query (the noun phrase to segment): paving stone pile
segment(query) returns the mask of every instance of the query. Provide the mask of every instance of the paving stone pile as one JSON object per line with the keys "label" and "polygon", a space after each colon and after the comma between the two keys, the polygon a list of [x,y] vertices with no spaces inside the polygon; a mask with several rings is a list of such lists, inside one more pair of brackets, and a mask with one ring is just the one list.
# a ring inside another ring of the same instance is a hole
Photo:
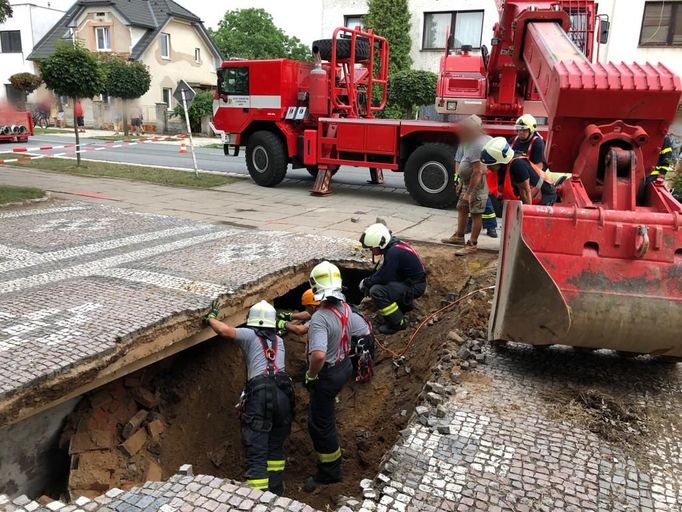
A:
{"label": "paving stone pile", "polygon": [[209,475],[194,475],[191,464],[181,467],[178,473],[165,482],[147,482],[144,486],[126,491],[115,488],[93,499],[81,497],[70,504],[48,500],[34,501],[23,495],[13,499],[0,494],[0,509],[4,512],[228,512],[232,511],[271,512],[317,512],[313,508],[303,503],[284,497],[279,497],[269,492],[254,490],[244,487],[238,482],[213,477]]}
{"label": "paving stone pile", "polygon": [[[439,367],[451,367],[452,374],[441,372],[443,383],[428,382],[413,419],[385,458],[380,474],[374,479],[361,482],[363,501],[350,508],[361,512],[464,511],[477,510],[495,512],[506,510],[518,512],[543,511],[682,511],[682,444],[675,421],[682,404],[682,372],[677,368],[646,360],[628,361],[605,351],[585,354],[558,347],[542,351],[514,344],[495,352],[477,340],[463,340],[458,349],[445,348]],[[557,410],[546,396],[588,383],[601,393],[623,391],[627,401],[667,412],[670,417],[656,427],[642,454],[633,452],[624,444],[610,443],[567,418],[555,418]],[[478,362],[481,354],[488,363],[472,371],[461,370],[465,362]],[[453,358],[453,352],[465,360]]]}

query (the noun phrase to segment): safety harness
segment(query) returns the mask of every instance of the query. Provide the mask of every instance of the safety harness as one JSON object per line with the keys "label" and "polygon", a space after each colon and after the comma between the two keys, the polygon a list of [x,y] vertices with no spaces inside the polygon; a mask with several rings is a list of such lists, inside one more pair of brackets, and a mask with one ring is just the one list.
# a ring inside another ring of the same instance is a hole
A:
{"label": "safety harness", "polygon": [[265,389],[265,403],[262,418],[243,418],[254,430],[266,432],[271,431],[273,424],[273,418],[278,414],[276,394],[278,388],[287,394],[291,403],[291,410],[294,411],[294,397],[290,377],[276,364],[279,347],[277,335],[270,345],[268,337],[257,335],[258,342],[260,342],[267,365],[263,373],[250,379],[247,383],[242,402],[241,409],[243,410],[246,403],[258,390]]}
{"label": "safety harness", "polygon": [[375,340],[372,331],[372,324],[364,314],[356,308],[351,305],[351,311],[362,317],[368,327],[368,333],[360,336],[351,336],[351,346],[350,357],[353,364],[354,376],[356,382],[368,382],[373,376],[373,362],[375,354]]}
{"label": "safety harness", "polygon": [[502,190],[502,200],[516,200],[520,198],[512,183],[510,168],[511,164],[516,160],[526,160],[538,177],[538,181],[536,183],[531,189],[531,199],[534,204],[539,204],[542,199],[542,187],[545,182],[553,185],[554,181],[536,164],[535,164],[526,156],[515,156],[509,163],[506,170]]}
{"label": "safety harness", "polygon": [[337,350],[335,361],[335,365],[348,356],[350,352],[350,328],[349,324],[350,320],[351,310],[347,303],[342,302],[343,308],[343,313],[339,312],[336,308],[330,305],[328,308],[337,318],[341,325],[341,329],[342,333]]}

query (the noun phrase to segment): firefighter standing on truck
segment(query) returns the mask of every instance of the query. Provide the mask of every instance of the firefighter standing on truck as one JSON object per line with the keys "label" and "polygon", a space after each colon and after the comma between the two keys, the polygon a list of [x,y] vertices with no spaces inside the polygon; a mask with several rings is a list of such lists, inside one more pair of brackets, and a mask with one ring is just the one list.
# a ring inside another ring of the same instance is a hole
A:
{"label": "firefighter standing on truck", "polygon": [[352,364],[349,356],[351,340],[351,310],[342,293],[342,281],[339,269],[330,262],[324,261],[313,268],[309,279],[315,300],[320,300],[321,304],[310,320],[308,334],[308,349],[309,365],[305,375],[305,385],[310,395],[308,425],[310,434],[318,459],[316,474],[308,478],[303,488],[307,492],[311,492],[321,485],[342,481],[342,455],[336,428],[335,401],[337,395],[350,379],[353,371]]}
{"label": "firefighter standing on truck", "polygon": [[245,328],[236,328],[217,320],[220,308],[215,300],[206,319],[207,324],[221,337],[236,341],[243,351],[247,368],[247,382],[242,396],[241,411],[241,433],[246,452],[247,471],[246,476],[249,487],[282,495],[284,491],[283,473],[285,466],[285,461],[283,444],[290,432],[294,409],[294,395],[291,380],[285,370],[285,349],[283,340],[276,333],[276,309],[264,300],[250,308]]}
{"label": "firefighter standing on truck", "polygon": [[505,138],[497,137],[486,143],[481,153],[481,161],[492,171],[496,173],[504,173],[501,195],[504,200],[520,200],[525,204],[553,205],[557,198],[556,188],[540,167],[534,164],[525,156],[517,156]]}
{"label": "firefighter standing on truck", "polygon": [[537,130],[537,121],[531,114],[524,114],[516,120],[515,126],[516,136],[512,141],[511,146],[517,156],[526,156],[533,163],[539,166],[544,170],[547,167],[544,159],[545,145],[545,141]]}
{"label": "firefighter standing on truck", "polygon": [[407,324],[404,314],[413,309],[413,300],[422,296],[426,289],[426,272],[423,262],[413,247],[393,236],[388,228],[383,224],[378,223],[370,226],[366,229],[360,239],[363,247],[371,249],[373,258],[383,254],[383,261],[380,268],[371,275],[360,282],[360,290],[371,297],[384,321],[378,330],[383,334],[389,335],[405,328]]}

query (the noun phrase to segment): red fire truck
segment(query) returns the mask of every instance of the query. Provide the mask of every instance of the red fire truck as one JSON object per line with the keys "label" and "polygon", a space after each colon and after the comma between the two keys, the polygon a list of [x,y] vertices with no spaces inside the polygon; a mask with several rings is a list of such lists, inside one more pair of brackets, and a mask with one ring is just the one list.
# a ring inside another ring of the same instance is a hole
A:
{"label": "red fire truck", "polygon": [[389,49],[385,39],[371,32],[347,28],[337,28],[331,40],[316,41],[313,45],[315,64],[284,59],[225,61],[219,71],[219,81],[214,108],[214,125],[223,138],[226,154],[238,154],[241,146],[246,147],[246,163],[252,179],[261,186],[272,187],[283,181],[289,164],[294,168],[305,168],[316,178],[312,193],[322,195],[330,193],[331,178],[341,165],[370,168],[371,183],[382,183],[384,170],[403,172],[407,190],[420,205],[444,209],[454,203],[454,149],[457,143],[456,125],[448,123],[408,120],[378,119],[374,116],[386,105]]}
{"label": "red fire truck", "polygon": [[[470,55],[465,51],[442,57],[437,106],[443,113],[482,115],[490,135],[512,134],[514,118],[526,111],[547,118],[545,158],[552,170],[572,173],[558,188],[558,201],[554,206],[526,205],[517,200],[504,201],[504,224],[495,295],[489,328],[489,339],[520,341],[538,345],[561,344],[682,358],[682,207],[659,180],[645,179],[656,163],[661,143],[681,99],[681,80],[662,64],[598,63],[594,57],[596,6],[594,0],[496,0],[501,20],[495,25],[490,54]],[[370,168],[374,182],[380,181],[382,169],[403,172],[408,193],[422,205],[443,208],[454,202],[453,163],[457,138],[457,124],[373,118],[386,102],[388,44],[383,38],[370,32],[342,28],[335,31],[332,39],[315,43],[316,64],[312,65],[285,60],[225,62],[221,68],[215,113],[216,125],[224,131],[225,151],[245,145],[247,165],[254,180],[262,186],[274,186],[284,178],[288,164],[307,168],[316,178],[313,193],[328,193],[331,176],[342,164]]]}
{"label": "red fire truck", "polygon": [[33,133],[33,122],[31,114],[27,112],[17,111],[14,107],[9,104],[0,104],[0,141],[21,142],[26,142]]}

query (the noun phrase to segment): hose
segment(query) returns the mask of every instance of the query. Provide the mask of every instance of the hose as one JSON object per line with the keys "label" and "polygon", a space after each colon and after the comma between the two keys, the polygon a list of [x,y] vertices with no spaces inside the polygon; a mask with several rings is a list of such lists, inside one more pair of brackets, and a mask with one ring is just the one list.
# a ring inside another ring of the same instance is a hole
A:
{"label": "hose", "polygon": [[381,348],[395,359],[400,359],[407,352],[414,341],[417,335],[427,322],[435,316],[448,310],[464,300],[479,292],[491,290],[496,287],[493,285],[487,287],[479,288],[462,296],[433,312],[423,320],[411,336],[404,348],[398,353],[384,345],[379,340],[375,340],[376,342]]}

